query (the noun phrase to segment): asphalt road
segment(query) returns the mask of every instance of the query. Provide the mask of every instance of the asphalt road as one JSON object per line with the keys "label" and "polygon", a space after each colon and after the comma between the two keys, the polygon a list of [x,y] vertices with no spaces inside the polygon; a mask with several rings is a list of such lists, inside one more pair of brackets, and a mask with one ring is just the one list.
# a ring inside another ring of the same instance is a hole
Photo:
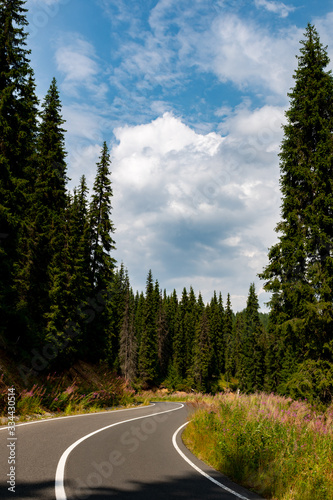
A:
{"label": "asphalt road", "polygon": [[182,425],[187,421],[189,411],[185,405],[168,402],[132,409],[45,420],[15,426],[15,439],[9,436],[8,428],[0,428],[0,499],[66,500],[83,499],[98,500],[110,499],[133,500],[166,500],[171,498],[180,499],[235,500],[240,499],[259,500],[260,497],[236,485],[192,455],[181,442]]}

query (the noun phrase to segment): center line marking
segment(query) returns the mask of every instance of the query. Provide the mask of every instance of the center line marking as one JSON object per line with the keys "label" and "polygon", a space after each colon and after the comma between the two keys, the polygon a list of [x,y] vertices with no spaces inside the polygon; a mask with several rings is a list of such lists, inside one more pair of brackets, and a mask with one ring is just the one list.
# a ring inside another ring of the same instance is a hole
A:
{"label": "center line marking", "polygon": [[84,436],[75,442],[65,450],[60,459],[56,470],[55,481],[55,494],[56,500],[67,500],[64,484],[64,480],[65,468],[66,462],[69,455],[78,445],[87,439],[98,433],[115,426],[125,423],[166,413],[178,410],[184,407],[180,402],[181,406],[173,409],[161,412],[138,417],[133,418],[112,424],[97,430],[91,433]]}

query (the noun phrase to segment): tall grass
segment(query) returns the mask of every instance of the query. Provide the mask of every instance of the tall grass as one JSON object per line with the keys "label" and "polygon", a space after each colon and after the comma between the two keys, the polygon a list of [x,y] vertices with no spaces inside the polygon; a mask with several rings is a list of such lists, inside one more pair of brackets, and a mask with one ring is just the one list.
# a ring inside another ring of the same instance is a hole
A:
{"label": "tall grass", "polygon": [[256,491],[264,497],[277,500],[333,500],[333,405],[320,415],[310,404],[273,395],[257,394],[248,396],[230,393],[203,398],[201,402],[192,404],[195,411],[193,418],[183,434],[184,443],[199,457],[238,483]]}
{"label": "tall grass", "polygon": [[[65,377],[61,377],[54,375],[48,375],[42,384],[34,384],[29,390],[25,389],[16,393],[16,414],[17,418],[22,420],[31,415],[42,415],[46,413],[62,413],[66,414],[79,413],[87,411],[95,411],[120,405],[125,406],[134,403],[134,391],[128,388],[124,380],[120,377],[107,377],[103,388],[94,386],[94,384],[79,384],[76,380],[69,382]],[[3,377],[0,377],[0,416],[6,417],[8,409],[8,388],[3,381]]]}

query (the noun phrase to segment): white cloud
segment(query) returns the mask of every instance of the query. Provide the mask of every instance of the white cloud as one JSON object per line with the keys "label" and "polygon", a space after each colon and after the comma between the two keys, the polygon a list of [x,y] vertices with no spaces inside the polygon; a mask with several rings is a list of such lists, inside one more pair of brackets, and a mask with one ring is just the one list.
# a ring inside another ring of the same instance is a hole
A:
{"label": "white cloud", "polygon": [[245,88],[254,85],[258,89],[263,88],[276,95],[285,97],[292,83],[292,75],[295,65],[295,54],[298,50],[298,43],[301,31],[294,29],[274,36],[266,29],[249,20],[243,20],[234,14],[227,14],[215,19],[211,31],[206,33],[204,38],[198,41],[197,51],[199,55],[198,64],[206,71],[213,71],[222,82],[231,81],[240,88]]}
{"label": "white cloud", "polygon": [[[161,86],[162,92],[175,88],[180,89],[186,87],[194,67],[197,71],[216,75],[221,82],[233,82],[239,89],[251,88],[251,92],[268,91],[267,100],[271,96],[285,99],[292,82],[292,74],[295,68],[295,56],[299,48],[298,43],[302,32],[293,26],[273,34],[269,29],[253,20],[244,18],[223,9],[217,12],[198,1],[180,6],[175,0],[160,0],[150,12],[149,23],[150,29],[136,26],[130,34],[130,38],[124,41],[121,46],[122,62],[113,72],[111,82],[120,89],[126,88],[125,81],[138,79],[137,88],[139,93]],[[257,5],[281,14],[293,9],[280,2],[269,2],[265,0],[257,0]]]}
{"label": "white cloud", "polygon": [[[278,180],[278,165],[275,143],[282,130],[273,127],[281,109],[267,108],[251,113],[241,108],[230,117],[229,132],[224,138],[218,134],[199,134],[169,113],[145,125],[120,127],[114,131],[118,142],[112,149],[114,200],[114,218],[117,228],[117,253],[128,267],[133,287],[143,283],[150,267],[161,285],[171,291],[177,282],[202,292],[205,300],[209,300],[214,289],[235,295],[234,309],[245,307],[248,288],[252,281],[258,281],[256,275],[266,263],[267,249],[275,240],[273,229],[277,221],[279,201]],[[265,140],[258,144],[253,156],[244,155],[246,142],[260,136],[261,130]],[[264,136],[265,130],[273,130],[272,135]],[[260,159],[266,154],[265,169]]]}
{"label": "white cloud", "polygon": [[288,17],[289,13],[294,11],[295,7],[286,5],[282,2],[271,1],[267,0],[255,0],[255,6],[258,8],[262,7],[268,11],[274,13],[278,14],[283,18]]}
{"label": "white cloud", "polygon": [[77,96],[80,88],[85,88],[97,98],[103,98],[107,90],[106,84],[99,82],[101,71],[93,45],[85,40],[79,35],[71,33],[61,37],[61,45],[57,48],[55,56],[58,70],[65,75],[62,85],[62,89],[67,95]]}

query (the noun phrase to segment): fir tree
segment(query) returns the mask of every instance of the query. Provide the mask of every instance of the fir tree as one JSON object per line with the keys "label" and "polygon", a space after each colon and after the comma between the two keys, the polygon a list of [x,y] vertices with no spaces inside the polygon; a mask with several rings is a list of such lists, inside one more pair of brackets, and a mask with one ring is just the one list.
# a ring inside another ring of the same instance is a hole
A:
{"label": "fir tree", "polygon": [[137,370],[137,344],[135,335],[134,320],[134,298],[132,290],[130,288],[128,283],[125,300],[125,306],[120,334],[120,339],[119,343],[120,347],[119,354],[120,367],[122,375],[130,382],[133,382],[136,376]]}
{"label": "fir tree", "polygon": [[286,113],[287,123],[284,127],[284,135],[280,156],[282,203],[282,219],[275,228],[280,233],[279,242],[269,250],[269,264],[260,276],[266,280],[265,289],[272,292],[271,307],[271,321],[275,323],[276,334],[284,343],[284,351],[299,359],[305,357],[326,357],[331,358],[333,341],[333,317],[332,304],[333,282],[333,209],[333,143],[332,139],[333,123],[333,81],[331,72],[325,70],[329,62],[326,48],[321,45],[316,29],[310,23],[307,27],[298,59],[298,67],[294,75],[295,85],[290,94],[290,108]]}
{"label": "fir tree", "polygon": [[257,296],[255,290],[255,285],[251,284],[247,301],[247,306],[245,310],[245,330],[243,335],[242,350],[242,375],[241,384],[243,389],[247,392],[252,392],[259,391],[263,389],[265,371],[264,366],[264,334],[259,315],[259,305]]}
{"label": "fir tree", "polygon": [[204,309],[196,327],[194,344],[193,349],[193,362],[192,371],[197,390],[202,391],[207,391],[208,387],[210,366],[212,357],[212,348],[210,340],[209,322],[206,309]]}
{"label": "fir tree", "polygon": [[177,310],[177,317],[174,335],[173,340],[173,367],[175,372],[180,379],[184,379],[186,375],[186,361],[187,357],[186,350],[186,329],[185,318],[187,313],[188,307],[188,294],[186,288],[184,287],[181,300]]}
{"label": "fir tree", "polygon": [[167,374],[167,372],[171,356],[172,351],[171,346],[171,341],[167,318],[166,307],[166,299],[161,297],[160,298],[158,309],[157,322],[157,332],[158,354],[158,359],[159,371],[160,375],[164,378]]}
{"label": "fir tree", "polygon": [[211,368],[210,368],[212,376],[216,377],[223,372],[224,366],[224,356],[223,333],[223,312],[222,297],[220,304],[217,298],[216,292],[214,291],[213,299],[212,297],[209,308],[209,319],[210,329],[212,348],[212,359]]}
{"label": "fir tree", "polygon": [[230,295],[228,292],[225,312],[224,321],[224,329],[223,334],[225,350],[225,377],[227,381],[229,381],[233,373],[234,360],[233,359],[233,313],[231,307],[231,302]]}
{"label": "fir tree", "polygon": [[244,346],[246,331],[245,315],[244,311],[243,311],[236,314],[235,322],[233,330],[233,334],[232,351],[230,354],[229,366],[231,375],[235,377],[238,381],[242,381],[244,377],[244,373],[245,365],[243,355],[244,357]]}
{"label": "fir tree", "polygon": [[111,201],[113,194],[110,177],[110,156],[106,142],[104,142],[101,153],[100,160],[97,164],[97,171],[93,189],[93,193],[90,211],[91,253],[91,278],[93,287],[97,290],[103,290],[107,288],[112,278],[115,264],[115,260],[111,255],[111,251],[115,249],[115,243],[112,236],[115,230],[111,218],[111,212],[112,208]]}
{"label": "fir tree", "polygon": [[150,270],[147,277],[145,302],[144,309],[144,320],[142,333],[140,341],[139,356],[139,373],[142,381],[146,384],[151,385],[157,382],[158,370],[158,354],[157,331],[157,322],[156,299],[154,284],[151,270]]}
{"label": "fir tree", "polygon": [[135,332],[137,340],[138,346],[140,346],[144,325],[144,317],[145,299],[144,294],[142,291],[141,293],[137,292],[135,298]]}
{"label": "fir tree", "polygon": [[[35,85],[29,59],[30,52],[26,47],[26,36],[25,27],[27,26],[25,2],[21,0],[0,0],[0,7],[0,236],[0,264],[1,270],[0,293],[0,309],[1,317],[0,332],[14,339],[19,329],[21,339],[24,327],[21,323],[15,305],[20,300],[14,285],[17,269],[13,270],[20,257],[19,240],[25,233],[25,223],[27,207],[30,203],[29,194],[33,188],[31,180],[29,176],[33,170],[37,125],[37,107],[38,103],[35,93]],[[20,244],[22,249],[27,245]]]}
{"label": "fir tree", "polygon": [[186,349],[185,368],[185,373],[188,374],[192,371],[193,353],[193,346],[195,338],[195,332],[198,315],[197,301],[192,285],[189,292],[187,304],[187,308],[184,320],[184,329]]}
{"label": "fir tree", "polygon": [[118,331],[118,335],[115,348],[111,351],[111,347],[115,340],[113,326],[110,322],[114,308],[113,301],[119,292],[113,287],[115,260],[112,256],[112,251],[116,248],[112,235],[115,231],[111,217],[112,206],[111,201],[113,194],[110,177],[110,156],[106,142],[104,142],[97,167],[89,213],[91,262],[90,275],[90,282],[94,297],[103,295],[103,305],[94,322],[89,325],[87,344],[88,349],[97,344],[99,349],[94,349],[96,358],[104,359],[105,355],[110,363],[114,362],[119,350],[119,320],[115,326]]}
{"label": "fir tree", "polygon": [[170,297],[166,297],[165,306],[167,322],[170,339],[170,354],[171,360],[173,355],[173,340],[175,335],[176,327],[176,323],[178,315],[177,310],[178,312],[178,299],[176,290],[174,290]]}
{"label": "fir tree", "polygon": [[67,301],[66,295],[71,287],[71,275],[69,271],[71,257],[68,244],[69,230],[68,224],[69,212],[69,199],[66,191],[67,175],[64,129],[62,127],[64,121],[61,115],[61,104],[55,78],[53,79],[42,106],[37,145],[38,157],[34,191],[31,196],[32,203],[27,214],[29,229],[28,252],[22,252],[23,258],[20,263],[21,273],[16,285],[21,292],[21,306],[26,308],[28,312],[30,328],[43,343],[49,335],[54,339],[54,333],[61,326],[62,332],[67,319],[66,305]]}
{"label": "fir tree", "polygon": [[120,340],[127,300],[127,296],[130,285],[129,275],[122,262],[120,268],[114,272],[113,278],[107,288],[107,291],[103,293],[105,297],[105,304],[106,310],[102,312],[105,317],[104,339],[106,344],[104,356],[108,363],[117,370],[119,363],[118,354],[120,346]]}

